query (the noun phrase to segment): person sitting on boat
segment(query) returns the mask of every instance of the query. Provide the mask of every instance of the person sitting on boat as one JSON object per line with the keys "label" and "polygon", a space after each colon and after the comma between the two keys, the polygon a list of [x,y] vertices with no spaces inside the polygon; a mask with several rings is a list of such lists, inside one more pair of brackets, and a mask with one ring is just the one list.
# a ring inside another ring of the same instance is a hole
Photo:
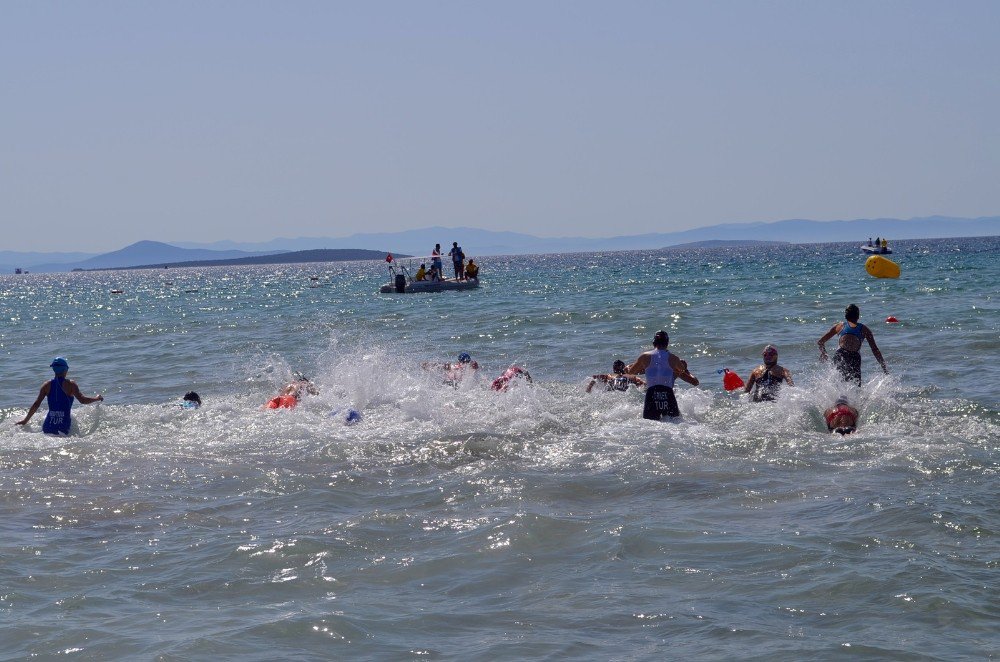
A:
{"label": "person sitting on boat", "polygon": [[425,263],[421,263],[421,264],[415,275],[414,280],[418,281],[422,281],[426,280],[427,272]]}
{"label": "person sitting on boat", "polygon": [[532,379],[528,371],[516,365],[511,365],[497,378],[491,383],[491,389],[495,391],[507,391],[511,382],[517,379],[525,379],[528,384],[532,383]]}
{"label": "person sitting on boat", "polygon": [[856,430],[858,415],[857,408],[851,407],[845,395],[841,395],[836,401],[835,405],[824,412],[824,416],[829,432],[836,432],[842,435],[850,434]]}
{"label": "person sitting on boat", "polygon": [[433,262],[430,270],[427,274],[424,280],[437,282],[442,280],[441,272],[436,263]]}
{"label": "person sitting on boat", "polygon": [[868,240],[868,245],[869,247],[873,247],[873,244],[872,239],[870,236]]}
{"label": "person sitting on boat", "polygon": [[444,384],[452,386],[457,386],[466,376],[475,374],[479,367],[478,363],[472,359],[471,355],[467,352],[461,352],[456,363],[447,362],[442,364],[429,362],[425,362],[421,364],[424,370],[441,370],[444,375]]}
{"label": "person sitting on boat", "polygon": [[307,393],[316,396],[319,392],[309,379],[301,375],[298,375],[296,381],[291,382],[284,387],[279,395],[271,399],[264,407],[268,409],[289,408],[295,408],[298,404],[301,398]]}
{"label": "person sitting on boat", "polygon": [[478,281],[479,267],[471,257],[465,267],[464,273],[466,280],[474,280]]}
{"label": "person sitting on boat", "polygon": [[762,350],[763,365],[760,365],[751,372],[745,387],[745,392],[750,393],[753,389],[752,402],[774,401],[784,382],[793,387],[792,375],[788,370],[777,363],[778,357],[778,352],[775,346],[769,344]]}
{"label": "person sitting on boat", "polygon": [[613,374],[598,374],[592,375],[592,379],[586,389],[587,394],[591,392],[595,384],[599,381],[604,382],[606,391],[627,391],[631,385],[641,386],[645,386],[645,381],[634,375],[625,374],[626,364],[620,360],[615,360],[613,364]]}

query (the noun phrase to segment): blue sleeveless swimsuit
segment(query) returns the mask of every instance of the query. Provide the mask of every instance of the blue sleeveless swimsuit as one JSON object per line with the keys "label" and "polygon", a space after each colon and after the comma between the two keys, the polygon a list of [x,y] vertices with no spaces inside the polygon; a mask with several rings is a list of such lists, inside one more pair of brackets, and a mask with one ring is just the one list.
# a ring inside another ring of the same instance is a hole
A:
{"label": "blue sleeveless swimsuit", "polygon": [[69,434],[71,421],[71,409],[73,402],[73,398],[66,395],[62,388],[65,377],[56,377],[51,381],[47,401],[49,410],[43,424],[43,432],[47,434]]}

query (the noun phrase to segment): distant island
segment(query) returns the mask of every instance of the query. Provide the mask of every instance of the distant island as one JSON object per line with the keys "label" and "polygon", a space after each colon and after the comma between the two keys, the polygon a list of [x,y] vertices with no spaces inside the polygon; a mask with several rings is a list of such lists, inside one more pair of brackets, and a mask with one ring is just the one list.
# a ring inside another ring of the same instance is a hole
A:
{"label": "distant island", "polygon": [[[182,261],[130,266],[88,269],[85,271],[99,271],[141,269],[152,269],[219,266],[233,266],[330,262],[370,260],[383,260],[386,256],[386,252],[366,249],[313,249],[305,250],[227,259]],[[398,254],[393,257],[411,257],[408,255]],[[83,269],[76,269],[73,271],[83,271]]]}

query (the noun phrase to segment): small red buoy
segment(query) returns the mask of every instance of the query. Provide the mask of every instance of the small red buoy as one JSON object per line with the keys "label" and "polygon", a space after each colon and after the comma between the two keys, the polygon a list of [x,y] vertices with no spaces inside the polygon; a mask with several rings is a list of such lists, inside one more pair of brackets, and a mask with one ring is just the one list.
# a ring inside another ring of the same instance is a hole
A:
{"label": "small red buoy", "polygon": [[724,372],[723,381],[725,390],[732,391],[744,387],[744,383],[738,374],[725,368],[720,372]]}
{"label": "small red buoy", "polygon": [[886,323],[898,323],[899,321],[896,317],[892,316],[888,316],[885,320]]}

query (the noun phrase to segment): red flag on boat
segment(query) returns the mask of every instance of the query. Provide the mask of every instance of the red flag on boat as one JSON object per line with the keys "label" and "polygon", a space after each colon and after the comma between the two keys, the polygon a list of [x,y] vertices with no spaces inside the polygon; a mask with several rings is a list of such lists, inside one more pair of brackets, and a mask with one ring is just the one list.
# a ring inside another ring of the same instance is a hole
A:
{"label": "red flag on boat", "polygon": [[385,259],[385,260],[387,263],[391,263],[393,260],[393,256],[390,254],[392,253],[388,253]]}

